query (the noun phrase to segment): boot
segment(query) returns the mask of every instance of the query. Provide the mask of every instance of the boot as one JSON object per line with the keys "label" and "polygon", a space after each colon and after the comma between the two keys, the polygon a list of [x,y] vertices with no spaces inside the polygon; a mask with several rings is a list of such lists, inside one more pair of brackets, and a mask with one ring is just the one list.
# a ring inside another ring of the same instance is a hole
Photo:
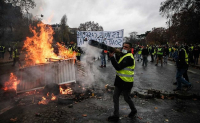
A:
{"label": "boot", "polygon": [[137,110],[135,111],[131,111],[131,113],[127,116],[130,118],[134,118],[136,116],[137,112]]}
{"label": "boot", "polygon": [[117,116],[112,115],[114,116],[109,116],[108,119],[108,121],[117,122],[119,119],[119,117]]}

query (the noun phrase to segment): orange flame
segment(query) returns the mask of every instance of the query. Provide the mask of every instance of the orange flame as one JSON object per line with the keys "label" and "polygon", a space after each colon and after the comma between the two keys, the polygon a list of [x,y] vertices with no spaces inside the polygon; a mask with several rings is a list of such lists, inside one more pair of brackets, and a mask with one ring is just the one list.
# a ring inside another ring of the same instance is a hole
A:
{"label": "orange flame", "polygon": [[75,58],[76,56],[76,52],[75,52],[71,50],[66,48],[64,44],[61,44],[57,42],[57,44],[59,51],[59,56],[60,56],[65,59],[71,58]]}
{"label": "orange flame", "polygon": [[[27,53],[25,58],[26,62],[25,66],[27,66],[34,65],[39,63],[43,63],[47,62],[46,58],[50,58],[59,59],[57,55],[52,51],[54,50],[52,47],[53,40],[53,36],[54,32],[51,26],[50,25],[46,25],[42,23],[37,24],[37,26],[40,30],[41,31],[36,31],[36,28],[30,27],[31,32],[33,33],[33,37],[27,37],[24,43],[23,49],[25,49]],[[71,58],[75,57],[76,53],[74,52],[69,52],[69,50],[62,45],[58,43],[57,43],[59,51],[59,54],[64,58]]]}
{"label": "orange flame", "polygon": [[48,100],[44,97],[42,97],[42,100],[37,103],[40,104],[45,104],[43,105],[48,104]]}
{"label": "orange flame", "polygon": [[47,96],[49,96],[49,92],[48,91]]}
{"label": "orange flame", "polygon": [[12,89],[16,90],[17,88],[18,83],[19,85],[20,80],[17,80],[17,77],[12,73],[10,73],[10,76],[9,81],[5,82],[3,90],[6,90],[4,91],[11,89]]}
{"label": "orange flame", "polygon": [[64,88],[60,87],[60,94],[72,94],[72,89],[68,87],[67,89],[62,89]]}
{"label": "orange flame", "polygon": [[52,96],[51,100],[56,100],[56,97],[52,92],[51,96]]}

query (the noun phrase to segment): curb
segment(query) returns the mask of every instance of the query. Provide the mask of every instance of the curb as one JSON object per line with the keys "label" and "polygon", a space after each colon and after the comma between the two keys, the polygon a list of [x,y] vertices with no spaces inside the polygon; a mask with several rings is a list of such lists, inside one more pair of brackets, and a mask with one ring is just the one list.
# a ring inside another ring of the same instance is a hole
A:
{"label": "curb", "polygon": [[[163,91],[152,89],[144,90],[146,89],[138,91],[134,91],[129,95],[132,97],[136,97],[138,96],[139,98],[150,99],[156,98],[161,99],[172,99],[176,98],[181,99],[200,99],[200,94],[191,93],[186,91],[182,91],[172,92]],[[114,86],[106,85],[106,91],[110,92],[113,91],[115,87]]]}

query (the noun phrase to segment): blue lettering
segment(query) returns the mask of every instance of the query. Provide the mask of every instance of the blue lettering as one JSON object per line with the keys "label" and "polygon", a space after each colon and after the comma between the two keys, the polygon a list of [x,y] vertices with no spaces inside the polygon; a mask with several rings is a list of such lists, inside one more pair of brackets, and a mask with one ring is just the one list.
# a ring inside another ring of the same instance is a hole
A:
{"label": "blue lettering", "polygon": [[84,42],[82,38],[78,38],[77,40],[78,46],[80,46],[84,44]]}
{"label": "blue lettering", "polygon": [[119,32],[117,32],[117,37],[115,38],[119,38]]}
{"label": "blue lettering", "polygon": [[105,38],[110,38],[110,32],[106,32],[108,33],[105,33]]}
{"label": "blue lettering", "polygon": [[116,34],[114,31],[112,37],[115,37],[115,33]]}

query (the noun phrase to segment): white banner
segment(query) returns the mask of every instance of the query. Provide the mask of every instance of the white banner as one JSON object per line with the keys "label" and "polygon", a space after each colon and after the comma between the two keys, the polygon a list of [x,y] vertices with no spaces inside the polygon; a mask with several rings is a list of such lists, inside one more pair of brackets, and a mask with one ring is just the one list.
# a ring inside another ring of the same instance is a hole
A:
{"label": "white banner", "polygon": [[123,43],[123,39],[124,31],[122,28],[122,30],[116,31],[77,31],[77,46],[80,47],[85,47],[89,40],[93,40],[97,41],[101,43],[103,42],[107,45],[113,47],[122,47]]}

